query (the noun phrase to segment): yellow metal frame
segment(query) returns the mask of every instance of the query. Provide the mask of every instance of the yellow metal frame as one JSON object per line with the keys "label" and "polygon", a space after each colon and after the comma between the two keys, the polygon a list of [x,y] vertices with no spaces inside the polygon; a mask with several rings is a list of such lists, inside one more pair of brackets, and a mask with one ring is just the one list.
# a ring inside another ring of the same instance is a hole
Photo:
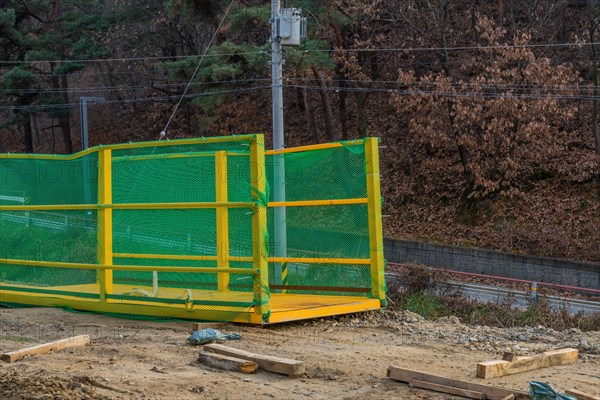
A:
{"label": "yellow metal frame", "polygon": [[[112,208],[104,208],[97,211],[98,225],[98,229],[97,233],[98,237],[98,264],[105,266],[111,266],[113,263],[113,257],[112,252],[113,248],[112,225]],[[111,162],[112,154],[112,150],[108,149],[101,149],[98,155],[98,202],[105,204],[112,204],[112,166]],[[111,269],[99,269],[97,272],[97,279],[100,289],[100,301],[106,301],[107,295],[113,294],[113,275]]]}
{"label": "yellow metal frame", "polygon": [[365,143],[366,169],[366,182],[368,197],[368,210],[369,230],[370,246],[372,297],[380,300],[383,306],[387,305],[385,277],[384,273],[385,263],[383,249],[382,215],[381,208],[381,198],[378,147],[379,140],[376,138],[366,138]]}
{"label": "yellow metal frame", "polygon": [[262,135],[250,144],[250,177],[252,192],[252,197],[259,206],[254,210],[252,218],[252,233],[253,246],[252,250],[253,266],[258,275],[254,280],[254,304],[255,312],[261,315],[262,321],[269,322],[269,302],[270,294],[269,289],[268,262],[267,258],[268,250],[267,212],[266,207],[268,201],[266,188],[266,181],[264,141],[264,137]]}
{"label": "yellow metal frame", "polygon": [[[0,258],[0,264],[29,267],[44,267],[95,270],[97,278],[95,289],[85,285],[67,286],[65,295],[49,295],[32,289],[27,293],[19,292],[18,287],[0,282],[0,301],[47,306],[66,306],[90,311],[211,320],[223,320],[259,324],[280,322],[377,309],[386,303],[381,215],[381,198],[379,178],[378,142],[375,138],[337,143],[322,144],[265,152],[263,135],[236,136],[122,144],[96,147],[71,155],[0,154],[0,159],[71,160],[97,152],[98,162],[98,204],[55,204],[0,206],[0,211],[97,210],[98,226],[98,264],[19,260]],[[267,207],[323,207],[355,204],[364,204],[368,207],[370,258],[268,257]],[[267,202],[265,155],[283,154],[339,148],[350,145],[364,145],[365,151],[367,197],[363,198]],[[216,209],[217,250],[215,255],[204,256],[164,254],[113,253],[112,236],[112,210],[158,210],[162,209]],[[206,156],[215,156],[215,184],[216,194],[214,202],[136,203],[112,204],[112,163],[123,161]],[[242,296],[243,292],[230,292],[230,274],[251,275],[253,280],[253,289],[250,307],[230,306],[226,304],[209,309],[200,305],[178,303],[165,305],[153,300],[118,300],[113,295],[119,293],[113,281],[114,270],[126,271],[182,272],[216,274],[218,289],[214,295]],[[353,265],[370,267],[372,285],[370,298],[289,294],[284,290],[280,293],[269,293],[268,263],[293,263]],[[252,211],[252,256],[233,256],[229,254],[229,208],[246,208]],[[227,142],[245,142],[250,145],[242,151],[191,152],[171,154],[130,156],[114,156],[112,151],[150,147],[175,146]],[[250,182],[252,189],[251,202],[229,202],[227,156],[250,156]],[[122,258],[194,261],[215,261],[216,267],[137,265],[115,265],[113,260]],[[78,291],[98,294],[98,300],[76,297]],[[252,268],[231,268],[231,262],[252,263]]]}
{"label": "yellow metal frame", "polygon": [[0,159],[30,159],[53,160],[73,160],[92,153],[98,152],[103,149],[116,150],[121,150],[142,148],[155,147],[176,146],[200,144],[241,142],[252,142],[258,135],[250,135],[236,135],[216,137],[207,137],[187,139],[179,139],[175,141],[151,141],[97,146],[69,155],[41,154],[0,154]]}
{"label": "yellow metal frame", "polygon": [[[216,211],[217,252],[217,268],[222,269],[229,269],[229,225],[228,208],[224,207],[219,207]],[[227,203],[228,199],[227,153],[224,151],[217,151],[215,155],[216,202],[221,203]],[[223,273],[218,273],[218,291],[227,291],[229,288],[229,274]]]}

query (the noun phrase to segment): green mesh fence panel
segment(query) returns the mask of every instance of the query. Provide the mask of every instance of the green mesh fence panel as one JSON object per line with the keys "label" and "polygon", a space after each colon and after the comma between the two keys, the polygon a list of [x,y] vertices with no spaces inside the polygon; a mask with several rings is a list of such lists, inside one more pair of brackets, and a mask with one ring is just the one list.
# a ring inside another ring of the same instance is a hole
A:
{"label": "green mesh fence panel", "polygon": [[[2,258],[38,261],[89,263],[96,263],[96,210],[66,211],[10,211],[0,212],[0,253]],[[16,159],[0,159],[0,206],[21,205],[64,204],[95,204],[97,200],[97,155],[93,153],[82,157],[67,161]],[[58,274],[55,268],[10,265],[0,265],[0,280],[8,285],[29,285],[28,291],[40,293],[53,293],[52,288],[65,285],[94,284],[96,279],[96,270],[65,270]],[[84,295],[95,297],[92,292]]]}
{"label": "green mesh fence panel", "polygon": [[[111,150],[112,204],[134,206],[125,210],[116,206],[112,211],[112,262],[115,267],[110,278],[93,268],[101,258],[103,211],[99,187],[102,176],[100,157],[101,148],[70,157],[0,157],[0,260],[0,291],[38,296],[112,302],[116,304],[157,307],[166,306],[180,308],[185,319],[185,310],[197,308],[216,312],[229,312],[228,318],[212,314],[206,319],[232,319],[256,306],[256,288],[263,289],[263,302],[269,300],[268,294],[280,296],[278,304],[286,306],[285,295],[341,296],[369,297],[371,292],[369,212],[367,197],[365,143],[356,141],[336,147],[266,156],[264,167],[251,163],[251,138],[231,142],[197,143],[173,141],[165,145],[148,144],[140,147],[116,147]],[[257,285],[254,244],[262,243],[271,258],[276,255],[277,242],[272,194],[274,165],[283,159],[285,163],[286,202],[320,200],[357,200],[357,204],[286,206],[287,257],[295,260],[283,263],[283,280],[276,279],[279,263],[269,262],[269,287]],[[223,226],[221,208],[211,205],[218,201],[217,187],[227,191],[226,202],[252,203],[248,206],[227,208],[227,218]],[[257,207],[267,207],[267,231],[258,239],[253,229],[253,220]],[[253,171],[265,172],[267,191],[258,194],[252,184]],[[17,208],[24,206],[58,206],[80,205],[78,209],[61,210],[59,206],[30,210]],[[227,183],[220,184],[218,160],[226,164]],[[227,274],[209,269],[229,267],[244,272]],[[43,263],[75,264],[77,268],[57,268]],[[157,271],[152,268],[173,267],[168,271]],[[182,207],[192,203],[212,206]],[[367,261],[352,265],[347,259]],[[139,270],[119,270],[120,265]],[[112,284],[102,286],[107,278]],[[160,316],[146,308],[150,315]],[[153,209],[157,205],[169,206]]]}
{"label": "green mesh fence panel", "polygon": [[[355,141],[354,144],[333,148],[268,156],[266,160],[268,181],[273,182],[273,172],[283,156],[285,168],[286,201],[352,199],[367,198],[364,143]],[[329,258],[366,259],[370,258],[368,209],[366,204],[300,207],[286,207],[287,257],[302,258]],[[369,265],[355,265],[300,262],[291,262],[282,266],[288,273],[281,283],[275,281],[274,263],[270,264],[270,283],[289,287],[287,293],[330,295],[368,296],[371,286],[371,281]],[[278,244],[274,228],[274,210],[270,208],[269,215],[270,254],[274,254]],[[271,192],[271,201],[275,200]]]}

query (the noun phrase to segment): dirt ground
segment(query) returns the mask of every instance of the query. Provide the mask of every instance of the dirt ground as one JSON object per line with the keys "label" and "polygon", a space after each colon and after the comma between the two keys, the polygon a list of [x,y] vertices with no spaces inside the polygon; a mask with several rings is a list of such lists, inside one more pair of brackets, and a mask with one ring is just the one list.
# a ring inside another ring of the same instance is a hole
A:
{"label": "dirt ground", "polygon": [[[270,399],[447,399],[451,397],[426,391],[409,389],[407,385],[386,379],[386,367],[393,365],[461,379],[490,383],[527,391],[530,379],[549,382],[556,389],[574,388],[596,394],[600,393],[600,332],[556,332],[542,328],[511,330],[481,327],[468,327],[458,323],[425,321],[408,316],[373,313],[294,323],[263,328],[235,325],[221,325],[218,330],[240,333],[243,339],[226,344],[250,351],[305,360],[307,374],[297,379],[261,371],[252,375],[216,370],[196,362],[200,348],[186,344],[192,326],[191,322],[162,322],[131,320],[45,308],[0,309],[0,353],[74,335],[89,334],[93,341],[87,347],[31,357],[15,363],[0,363],[0,399]],[[579,362],[571,365],[551,368],[490,380],[480,380],[474,376],[476,362],[497,359],[506,346],[525,354],[579,344],[581,351]]]}

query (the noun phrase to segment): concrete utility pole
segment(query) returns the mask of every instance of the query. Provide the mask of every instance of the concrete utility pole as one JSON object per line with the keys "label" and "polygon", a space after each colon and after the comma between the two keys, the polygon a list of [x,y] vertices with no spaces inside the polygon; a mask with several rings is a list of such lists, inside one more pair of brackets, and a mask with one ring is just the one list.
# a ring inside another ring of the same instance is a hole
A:
{"label": "concrete utility pole", "polygon": [[[271,7],[271,22],[272,32],[271,36],[272,52],[272,114],[273,136],[273,150],[284,149],[283,93],[282,68],[282,52],[281,39],[278,32],[281,4],[281,0],[272,0]],[[286,257],[287,251],[286,212],[286,207],[275,207],[274,214],[274,257]],[[273,157],[274,179],[273,185],[274,201],[285,201],[285,164],[284,155],[276,155]],[[276,263],[274,270],[274,284],[278,285],[282,285],[282,275],[283,263]]]}
{"label": "concrete utility pole", "polygon": [[[89,141],[87,117],[87,104],[102,104],[106,101],[104,97],[80,97],[80,114],[81,134],[82,150],[88,149],[89,145]],[[84,195],[84,203],[88,205],[91,201],[91,190],[90,186],[91,182],[89,159],[87,156],[83,158],[83,173]],[[86,223],[89,223],[92,213],[89,209],[87,212],[88,219]]]}
{"label": "concrete utility pole", "polygon": [[88,125],[87,120],[87,104],[102,104],[106,101],[104,97],[80,97],[80,114],[81,132],[82,150],[86,150],[89,146]]}

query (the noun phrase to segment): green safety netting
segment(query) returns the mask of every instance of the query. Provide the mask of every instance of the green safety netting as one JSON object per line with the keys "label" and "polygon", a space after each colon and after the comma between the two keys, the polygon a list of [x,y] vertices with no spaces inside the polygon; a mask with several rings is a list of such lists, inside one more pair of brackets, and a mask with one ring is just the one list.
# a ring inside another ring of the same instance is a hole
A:
{"label": "green safety netting", "polygon": [[[228,253],[229,268],[253,270],[253,245],[260,242],[270,256],[282,255],[274,224],[274,208],[266,206],[273,201],[273,171],[280,162],[285,162],[285,201],[356,199],[367,197],[365,146],[361,140],[337,147],[266,156],[264,166],[253,166],[250,155],[250,140],[218,143],[189,143],[174,141],[167,145],[112,149],[112,204],[155,204],[217,201],[216,153],[225,154],[227,174],[227,202],[253,202],[259,207],[267,207],[267,230],[256,242],[252,222],[256,207],[228,208],[228,249],[218,240],[217,208],[117,209],[112,210],[113,265],[170,266],[208,268],[223,266],[223,252]],[[97,150],[69,159],[58,157],[54,159],[0,157],[0,260],[0,290],[50,296],[99,300],[101,292],[97,270],[47,267],[36,265],[11,264],[5,260],[98,264],[98,232],[99,210],[20,210],[17,206],[98,204],[99,163]],[[167,304],[244,312],[256,305],[256,290],[263,290],[263,301],[269,301],[268,293],[350,296],[369,297],[372,287],[370,266],[339,263],[296,262],[269,263],[269,287],[257,286],[253,274],[230,274],[223,290],[223,274],[216,273],[132,271],[113,270],[113,289],[105,299],[128,304]],[[286,257],[316,259],[368,259],[370,255],[368,204],[343,204],[296,207],[286,207]],[[252,186],[251,174],[253,170],[266,174],[266,188],[262,193]]]}

